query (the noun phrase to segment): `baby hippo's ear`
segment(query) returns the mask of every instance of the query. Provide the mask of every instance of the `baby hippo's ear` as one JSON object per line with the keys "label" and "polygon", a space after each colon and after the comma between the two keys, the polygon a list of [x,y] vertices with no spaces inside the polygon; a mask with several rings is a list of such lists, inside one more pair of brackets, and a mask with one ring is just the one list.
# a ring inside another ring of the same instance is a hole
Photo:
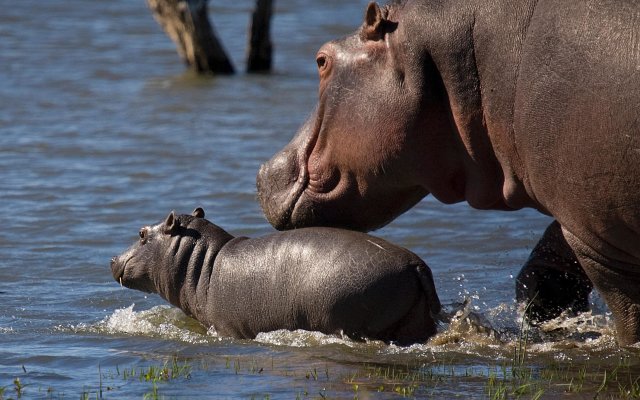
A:
{"label": "baby hippo's ear", "polygon": [[192,216],[198,218],[204,218],[205,214],[204,210],[200,207],[198,207],[192,212]]}
{"label": "baby hippo's ear", "polygon": [[174,211],[171,211],[171,212],[167,217],[165,220],[163,229],[165,234],[170,234],[175,233],[175,232],[179,226],[179,222],[178,222]]}

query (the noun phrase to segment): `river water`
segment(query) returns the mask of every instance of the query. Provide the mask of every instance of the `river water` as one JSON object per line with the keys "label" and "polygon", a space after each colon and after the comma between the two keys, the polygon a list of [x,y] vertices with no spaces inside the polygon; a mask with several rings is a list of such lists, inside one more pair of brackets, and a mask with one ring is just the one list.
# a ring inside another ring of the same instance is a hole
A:
{"label": "river water", "polygon": [[[475,323],[470,327],[443,324],[437,337],[426,344],[403,348],[372,342],[366,344],[310,332],[273,332],[249,342],[219,338],[157,297],[120,287],[111,276],[108,260],[134,242],[140,226],[161,221],[170,210],[186,213],[201,205],[209,218],[235,235],[256,236],[272,232],[256,201],[255,176],[260,164],[287,143],[315,105],[317,82],[314,54],[324,41],[347,34],[360,25],[366,2],[277,0],[274,21],[275,67],[270,75],[243,74],[246,32],[253,1],[215,2],[210,12],[219,35],[240,73],[230,77],[197,77],[183,67],[171,42],[156,24],[143,1],[45,1],[23,0],[4,5],[0,33],[0,202],[3,212],[0,234],[0,398],[139,398],[143,397],[196,398],[394,398],[398,395],[444,397],[486,397],[483,367],[512,360],[522,319],[514,300],[514,277],[549,220],[530,210],[508,213],[474,211],[464,204],[444,206],[429,198],[375,234],[417,252],[431,266],[440,297],[447,309],[455,311],[466,298]],[[561,361],[615,360],[630,355],[615,346],[609,314],[596,294],[591,315],[556,322],[555,336],[533,331],[529,362],[542,366]],[[171,379],[141,380],[139,372],[175,362],[190,370],[181,375],[175,367]],[[416,385],[407,383],[408,373],[455,378]]]}

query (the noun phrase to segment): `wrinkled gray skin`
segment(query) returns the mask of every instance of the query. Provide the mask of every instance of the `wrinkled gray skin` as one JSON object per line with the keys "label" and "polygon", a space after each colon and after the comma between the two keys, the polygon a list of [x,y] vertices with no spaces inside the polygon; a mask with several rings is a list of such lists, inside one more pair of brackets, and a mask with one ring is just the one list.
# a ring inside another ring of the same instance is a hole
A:
{"label": "wrinkled gray skin", "polygon": [[328,228],[310,228],[274,234],[259,238],[234,237],[204,218],[204,211],[198,207],[192,215],[176,215],[172,212],[163,223],[140,230],[140,240],[121,255],[112,259],[111,267],[114,278],[127,287],[159,295],[208,327],[213,327],[222,336],[252,339],[259,333],[282,329],[302,329],[333,334],[341,332],[355,339],[368,338],[405,345],[425,341],[437,331],[433,316],[439,313],[440,306],[429,267],[414,253],[364,233]]}
{"label": "wrinkled gray skin", "polygon": [[325,44],[317,54],[320,82],[318,107],[291,142],[260,169],[257,181],[259,200],[269,221],[278,229],[323,225],[372,230],[391,221],[430,193],[445,204],[466,201],[474,208],[512,210],[530,207],[554,217],[560,225],[561,235],[579,263],[572,263],[573,274],[580,274],[578,264],[613,312],[619,344],[624,345],[640,342],[640,50],[638,46],[640,3],[633,0],[496,0],[490,1],[406,0],[381,8],[370,3],[362,27],[351,36]]}

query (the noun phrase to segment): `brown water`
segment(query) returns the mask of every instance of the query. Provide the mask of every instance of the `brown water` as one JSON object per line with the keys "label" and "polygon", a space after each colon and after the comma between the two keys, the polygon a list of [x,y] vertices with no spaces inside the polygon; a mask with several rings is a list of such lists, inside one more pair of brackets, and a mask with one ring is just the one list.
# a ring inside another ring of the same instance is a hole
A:
{"label": "brown water", "polygon": [[[324,2],[278,1],[274,22],[275,72],[269,75],[199,78],[184,70],[170,41],[156,25],[142,1],[45,1],[23,0],[4,7],[0,35],[0,200],[4,213],[0,242],[0,397],[52,398],[140,397],[153,392],[152,383],[125,375],[175,358],[192,366],[191,375],[157,384],[161,396],[189,398],[397,397],[399,393],[419,397],[486,397],[487,366],[511,362],[518,341],[521,318],[514,300],[514,277],[549,220],[531,211],[508,213],[474,211],[465,205],[444,206],[429,198],[376,234],[416,252],[431,266],[441,300],[453,312],[466,298],[472,302],[461,312],[473,321],[441,325],[439,335],[428,343],[405,348],[375,343],[360,343],[310,332],[277,332],[263,334],[253,342],[219,338],[155,296],[121,288],[111,277],[108,260],[134,241],[139,226],[160,221],[171,209],[187,213],[197,206],[204,207],[209,218],[234,234],[255,236],[271,232],[255,200],[255,175],[260,164],[287,142],[315,104],[317,81],[313,56],[323,42],[350,32],[359,25],[366,1],[349,4],[335,0]],[[620,358],[636,360],[632,352],[616,349],[608,315],[597,295],[593,298],[594,313],[571,319],[562,318],[542,330],[532,329],[527,362],[539,369],[556,362],[615,365]],[[245,33],[252,2],[243,0],[212,8],[216,28],[239,69],[243,67]],[[408,376],[419,377],[428,383],[410,386]],[[15,377],[25,387],[16,391]],[[429,381],[426,375],[444,378]]]}

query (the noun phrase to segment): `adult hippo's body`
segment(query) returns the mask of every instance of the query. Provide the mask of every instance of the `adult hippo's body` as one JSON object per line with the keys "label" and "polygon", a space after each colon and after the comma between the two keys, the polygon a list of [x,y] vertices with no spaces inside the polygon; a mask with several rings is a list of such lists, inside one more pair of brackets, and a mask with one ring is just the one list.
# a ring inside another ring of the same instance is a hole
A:
{"label": "adult hippo's body", "polygon": [[440,304],[429,267],[416,255],[405,249],[364,233],[332,228],[313,228],[277,233],[258,238],[235,237],[204,218],[204,211],[198,207],[192,215],[176,215],[172,212],[163,223],[140,230],[140,240],[121,255],[113,258],[111,265],[114,278],[126,287],[158,294],[208,327],[213,327],[219,335],[252,339],[259,333],[282,329],[302,329],[334,334],[342,333],[353,338],[379,339],[404,345],[423,342],[437,331],[433,316],[440,312]]}
{"label": "adult hippo's body", "polygon": [[585,275],[600,292],[614,315],[619,343],[625,345],[640,341],[640,5],[637,1],[517,0],[475,1],[411,0],[395,2],[382,8],[372,3],[367,8],[363,25],[354,35],[325,44],[316,56],[320,75],[319,105],[289,145],[262,166],[257,179],[259,198],[268,220],[278,229],[317,225],[343,226],[366,231],[385,225],[430,193],[447,204],[466,200],[474,208],[512,210],[531,207],[554,217],[559,223],[546,238],[556,237],[575,263],[561,266],[576,276]]}

